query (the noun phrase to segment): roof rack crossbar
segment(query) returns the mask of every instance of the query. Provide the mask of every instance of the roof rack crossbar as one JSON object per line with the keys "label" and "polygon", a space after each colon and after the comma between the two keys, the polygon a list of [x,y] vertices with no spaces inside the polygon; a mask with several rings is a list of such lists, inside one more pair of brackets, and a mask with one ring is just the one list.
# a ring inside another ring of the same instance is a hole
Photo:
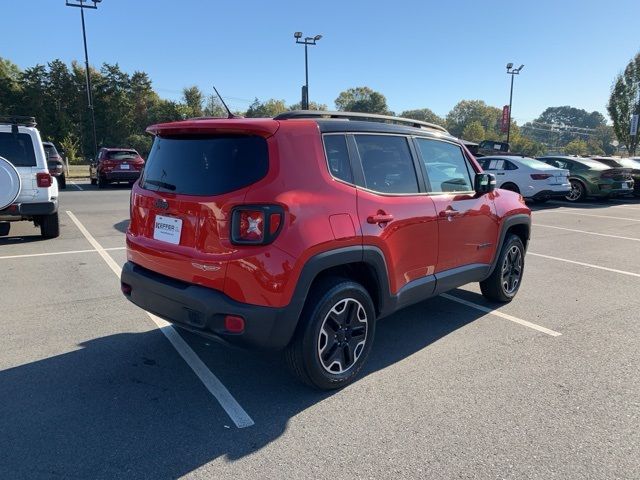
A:
{"label": "roof rack crossbar", "polygon": [[412,126],[418,128],[426,128],[441,131],[445,133],[449,133],[444,127],[423,121],[393,116],[360,112],[329,111],[307,110],[296,110],[282,113],[274,117],[275,120],[281,120],[301,118],[325,118],[329,119],[333,118],[349,120],[350,119],[382,121]]}
{"label": "roof rack crossbar", "polygon": [[35,118],[30,116],[24,116],[9,115],[5,116],[0,116],[0,123],[24,126],[31,127],[35,127],[37,124]]}

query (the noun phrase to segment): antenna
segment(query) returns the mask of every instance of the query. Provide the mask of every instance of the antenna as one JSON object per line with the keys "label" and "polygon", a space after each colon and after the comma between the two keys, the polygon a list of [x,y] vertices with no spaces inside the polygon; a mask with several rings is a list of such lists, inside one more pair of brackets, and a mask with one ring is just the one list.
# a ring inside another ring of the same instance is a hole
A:
{"label": "antenna", "polygon": [[242,118],[233,114],[228,107],[221,96],[217,90],[215,86],[213,86],[213,88],[216,94],[219,98],[223,106],[224,106],[228,113],[228,119],[238,118]]}

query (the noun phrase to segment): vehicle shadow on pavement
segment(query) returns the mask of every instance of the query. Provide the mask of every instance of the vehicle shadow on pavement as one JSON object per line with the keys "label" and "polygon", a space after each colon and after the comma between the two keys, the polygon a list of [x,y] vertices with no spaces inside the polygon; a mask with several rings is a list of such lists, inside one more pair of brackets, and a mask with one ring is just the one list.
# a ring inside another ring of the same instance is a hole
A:
{"label": "vehicle shadow on pavement", "polygon": [[535,203],[527,202],[527,206],[533,211],[551,210],[559,208],[566,208],[590,210],[606,209],[613,206],[628,205],[638,205],[638,202],[632,198],[620,197],[614,201],[607,199],[590,198],[583,202],[572,202],[560,200],[553,200],[543,203]]}
{"label": "vehicle shadow on pavement", "polygon": [[[291,418],[341,392],[320,392],[302,385],[286,370],[281,355],[242,351],[186,333],[181,333],[206,364],[223,382],[256,423],[251,427],[237,430],[229,418],[167,342],[162,333],[155,329],[147,332],[114,334],[82,343],[77,350],[0,371],[0,478],[60,477],[65,478],[147,478],[164,479],[180,477],[218,458],[230,462],[258,451],[284,434]],[[379,323],[376,341],[363,376],[386,375],[382,370],[414,354],[447,335],[474,321],[482,314],[441,298],[435,298],[399,312]]]}
{"label": "vehicle shadow on pavement", "polygon": [[126,233],[128,227],[130,222],[130,221],[127,217],[127,219],[117,223],[113,225],[114,229],[122,233]]}
{"label": "vehicle shadow on pavement", "polygon": [[0,247],[3,245],[10,245],[23,244],[44,241],[49,241],[40,235],[40,233],[35,233],[32,235],[21,235],[11,236],[11,233],[7,236],[0,236]]}

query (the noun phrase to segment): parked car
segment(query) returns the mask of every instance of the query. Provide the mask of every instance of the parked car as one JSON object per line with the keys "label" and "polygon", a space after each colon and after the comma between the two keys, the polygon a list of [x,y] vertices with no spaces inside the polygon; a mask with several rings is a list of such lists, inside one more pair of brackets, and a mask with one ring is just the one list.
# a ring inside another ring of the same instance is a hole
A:
{"label": "parked car", "polygon": [[65,167],[63,159],[52,142],[43,142],[43,146],[47,157],[47,163],[50,174],[57,180],[58,186],[61,189],[66,189],[66,182]]}
{"label": "parked car", "polygon": [[13,116],[11,117],[0,117],[0,174],[0,236],[8,235],[10,228],[10,222],[21,221],[29,221],[39,228],[42,236],[48,239],[59,236],[58,201],[58,189],[57,184],[49,172],[44,148],[34,118]]}
{"label": "parked car", "polygon": [[120,286],[131,302],[185,329],[240,345],[284,350],[293,371],[306,383],[322,389],[339,388],[354,380],[370,352],[376,329],[376,321],[402,308],[471,282],[479,282],[483,294],[492,301],[507,302],[514,298],[522,282],[524,259],[530,231],[530,211],[519,194],[495,189],[495,177],[483,171],[459,140],[450,136],[444,128],[413,120],[357,113],[293,111],[268,119],[196,119],[150,126],[147,131],[156,136],[143,174],[131,191],[131,221],[126,234],[128,262],[123,267]]}
{"label": "parked car", "polygon": [[583,201],[587,196],[605,198],[617,195],[627,194],[633,191],[634,183],[631,173],[631,169],[625,168],[612,168],[597,161],[587,158],[564,156],[546,156],[537,159],[555,167],[570,170],[571,191],[565,198],[572,202]]}
{"label": "parked car", "polygon": [[570,193],[571,187],[569,180],[569,170],[553,167],[548,164],[532,158],[516,156],[499,156],[488,156],[477,159],[484,171],[496,174],[497,187],[519,193],[524,197],[539,202],[545,202],[551,198],[564,197]]}
{"label": "parked car", "polygon": [[491,155],[509,155],[510,149],[509,143],[490,140],[482,140],[478,145],[474,154],[477,157],[481,157]]}
{"label": "parked car", "polygon": [[640,197],[640,161],[632,158],[626,158],[596,157],[590,157],[593,159],[613,168],[630,168],[632,177],[634,180],[634,188],[632,194],[637,197]]}
{"label": "parked car", "polygon": [[145,163],[143,159],[136,150],[124,148],[100,148],[96,161],[90,163],[90,180],[92,185],[98,185],[99,188],[105,188],[111,183],[127,182],[132,185],[139,177]]}

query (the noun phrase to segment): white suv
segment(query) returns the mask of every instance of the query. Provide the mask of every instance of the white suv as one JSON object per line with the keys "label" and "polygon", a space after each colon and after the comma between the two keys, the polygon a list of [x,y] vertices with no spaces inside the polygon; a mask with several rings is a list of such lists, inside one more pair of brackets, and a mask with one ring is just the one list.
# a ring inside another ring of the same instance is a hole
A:
{"label": "white suv", "polygon": [[39,132],[36,128],[35,118],[29,117],[0,117],[0,236],[9,234],[10,222],[17,221],[30,221],[40,228],[41,235],[46,238],[53,238],[59,236],[58,204],[58,184],[48,171],[47,160]]}

